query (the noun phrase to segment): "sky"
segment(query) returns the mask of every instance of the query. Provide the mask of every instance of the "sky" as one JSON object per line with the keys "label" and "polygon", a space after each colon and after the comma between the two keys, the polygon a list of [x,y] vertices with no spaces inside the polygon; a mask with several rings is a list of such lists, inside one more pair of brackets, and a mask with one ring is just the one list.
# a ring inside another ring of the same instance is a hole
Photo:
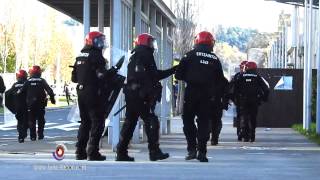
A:
{"label": "sky", "polygon": [[[226,26],[237,26],[245,28],[250,28],[257,29],[262,32],[273,32],[277,31],[278,17],[282,10],[286,13],[292,13],[294,6],[285,4],[270,1],[260,0],[190,0],[199,3],[199,20],[200,28],[206,29],[211,29],[215,26],[220,24]],[[164,0],[168,5],[170,8],[170,0]]]}

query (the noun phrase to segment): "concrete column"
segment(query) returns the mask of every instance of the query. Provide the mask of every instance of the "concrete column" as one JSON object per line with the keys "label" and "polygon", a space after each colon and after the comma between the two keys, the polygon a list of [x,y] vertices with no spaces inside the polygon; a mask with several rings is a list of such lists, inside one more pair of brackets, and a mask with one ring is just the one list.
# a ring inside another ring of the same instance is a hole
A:
{"label": "concrete column", "polygon": [[318,9],[318,20],[317,25],[318,29],[318,33],[317,38],[318,36],[317,53],[317,96],[317,102],[316,121],[316,133],[319,134],[320,134],[320,12]]}
{"label": "concrete column", "polygon": [[284,68],[288,68],[287,63],[288,65],[288,58],[287,54],[288,46],[288,39],[287,41],[288,37],[288,29],[287,24],[285,24],[284,29],[284,35],[283,39],[284,43],[284,50],[283,48],[284,56]]}
{"label": "concrete column", "polygon": [[311,118],[311,88],[312,84],[311,83],[312,77],[312,73],[310,69],[311,67],[311,60],[310,53],[312,53],[311,41],[312,41],[311,37],[311,33],[312,23],[311,25],[312,19],[312,9],[311,5],[314,1],[310,0],[310,5],[308,0],[305,0],[305,5],[304,34],[304,83],[303,104],[303,128],[307,130],[311,129],[310,128]]}
{"label": "concrete column", "polygon": [[83,18],[84,34],[84,38],[90,31],[90,0],[83,0]]}
{"label": "concrete column", "polygon": [[157,32],[156,27],[156,9],[153,7],[149,7],[151,8],[150,11],[150,19],[151,17],[150,22],[150,26],[151,34],[154,36],[156,36],[156,30]]}
{"label": "concrete column", "polygon": [[136,0],[135,3],[135,37],[137,37],[141,32],[141,0]]}
{"label": "concrete column", "polygon": [[277,41],[278,47],[277,46],[278,52],[278,54],[277,52],[278,56],[277,63],[277,68],[281,68],[281,33],[280,36]]}
{"label": "concrete column", "polygon": [[[166,134],[167,132],[167,124],[168,116],[170,115],[169,110],[169,104],[166,100],[166,89],[169,83],[167,82],[169,82],[168,78],[167,78],[162,81],[163,87],[162,91],[161,110],[161,117],[162,115],[161,122],[161,130],[162,134]],[[162,51],[163,55],[162,56],[164,61],[163,62],[162,69],[166,69],[169,68],[168,62],[169,60],[166,52],[167,52],[168,37],[167,30],[168,30],[167,21],[164,17],[163,19],[163,36],[162,47]]]}
{"label": "concrete column", "polygon": [[[121,45],[121,40],[122,12],[121,8],[122,2],[118,0],[112,0],[110,1],[111,13],[111,17],[110,15],[111,21],[111,62],[111,66],[114,65],[123,54],[120,53]],[[117,145],[119,141],[120,127],[120,114],[116,116],[111,116],[112,132],[112,149],[115,150]],[[113,108],[112,112],[109,114],[114,114],[114,109],[117,110],[120,108],[121,104],[117,101]]]}
{"label": "concrete column", "polygon": [[105,0],[98,0],[98,28],[100,32],[104,33],[104,18],[105,20],[104,11],[105,10],[104,6],[105,8],[104,4]]}
{"label": "concrete column", "polygon": [[[135,39],[141,32],[141,0],[136,0],[135,3],[135,23],[134,21],[135,25]],[[140,122],[139,124],[140,118],[135,129],[132,140],[133,143],[140,143]]]}
{"label": "concrete column", "polygon": [[309,2],[309,6],[308,27],[308,62],[307,87],[308,94],[307,98],[308,105],[307,103],[308,111],[308,119],[306,123],[306,129],[308,129],[309,130],[311,126],[311,120],[312,98],[312,64],[314,56],[313,51],[313,33],[314,31],[313,26],[314,28],[312,21],[313,23],[313,10],[312,6],[313,4],[313,0],[310,0]]}

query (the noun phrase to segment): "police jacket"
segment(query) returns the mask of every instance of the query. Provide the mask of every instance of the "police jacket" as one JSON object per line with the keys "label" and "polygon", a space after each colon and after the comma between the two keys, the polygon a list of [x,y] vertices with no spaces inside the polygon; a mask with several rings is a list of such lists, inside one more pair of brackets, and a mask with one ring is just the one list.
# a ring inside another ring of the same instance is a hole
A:
{"label": "police jacket", "polygon": [[33,76],[32,76],[26,81],[21,90],[19,93],[26,93],[26,102],[28,107],[30,107],[36,104],[45,107],[47,102],[47,93],[50,97],[51,102],[55,101],[54,98],[54,93],[46,81],[46,80],[37,75]]}
{"label": "police jacket", "polygon": [[19,80],[13,84],[10,90],[7,91],[11,91],[14,97],[14,102],[13,102],[17,111],[17,109],[26,108],[26,92],[21,92],[23,93],[18,94],[19,91],[21,91],[24,85],[24,83],[28,80],[21,80],[23,79]]}
{"label": "police jacket", "polygon": [[199,45],[184,55],[179,64],[177,68],[175,76],[177,80],[182,80],[186,82],[188,87],[191,86],[191,87],[212,88],[212,93],[216,93],[218,90],[215,86],[225,79],[220,61],[218,57],[213,53],[205,46]]}
{"label": "police jacket", "polygon": [[267,101],[268,96],[269,94],[269,87],[267,83],[265,82],[263,78],[254,71],[251,70],[244,73],[240,73],[234,81],[234,93],[235,101],[247,101],[260,103],[262,101],[260,100]]}
{"label": "police jacket", "polygon": [[[138,46],[132,51],[132,55],[130,61],[128,65],[127,80],[128,87],[132,87],[132,85],[136,84],[138,89],[140,90],[141,96],[147,96],[154,93],[154,90],[161,94],[161,85],[159,81],[171,75],[175,72],[175,67],[165,70],[158,70],[156,64],[153,53],[155,51],[151,48],[146,46]],[[134,90],[134,88],[129,88],[129,90]]]}
{"label": "police jacket", "polygon": [[102,81],[103,80],[111,76],[111,74],[115,74],[117,72],[116,71],[112,69],[108,70],[106,68],[106,62],[103,56],[102,51],[103,50],[96,49],[92,47],[85,46],[81,51],[81,52],[76,59],[76,61],[73,67],[72,76],[71,80],[75,83],[78,83],[78,85],[85,88],[86,86],[97,87],[94,89],[98,90],[98,89],[103,86]]}
{"label": "police jacket", "polygon": [[158,70],[156,64],[153,53],[155,51],[151,48],[146,46],[137,46],[132,52],[132,57],[131,55],[130,61],[128,65],[127,81],[128,83],[135,82],[142,85],[142,86],[151,84],[155,84],[160,80],[165,78],[171,75],[175,72],[175,68],[171,68],[167,70]]}

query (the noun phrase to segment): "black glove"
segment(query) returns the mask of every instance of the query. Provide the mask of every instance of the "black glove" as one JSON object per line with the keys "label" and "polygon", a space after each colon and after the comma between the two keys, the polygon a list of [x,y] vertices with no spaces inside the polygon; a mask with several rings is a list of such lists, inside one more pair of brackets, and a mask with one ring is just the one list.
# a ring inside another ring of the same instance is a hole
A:
{"label": "black glove", "polygon": [[56,101],[54,97],[50,97],[50,100],[52,104],[56,104]]}

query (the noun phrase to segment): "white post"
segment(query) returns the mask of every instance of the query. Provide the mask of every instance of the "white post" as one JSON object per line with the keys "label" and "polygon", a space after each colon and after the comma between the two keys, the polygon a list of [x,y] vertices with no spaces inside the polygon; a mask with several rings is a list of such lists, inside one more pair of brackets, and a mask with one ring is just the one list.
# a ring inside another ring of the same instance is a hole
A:
{"label": "white post", "polygon": [[306,125],[306,129],[309,130],[311,126],[311,120],[312,98],[312,69],[313,51],[313,11],[313,0],[309,0],[309,11],[308,34],[308,66],[307,85],[308,97],[307,95],[308,109],[308,117]]}
{"label": "white post", "polygon": [[308,33],[308,18],[307,20],[308,14],[308,0],[305,0],[304,13],[304,39],[303,37],[304,43],[304,62],[303,66],[304,70],[303,77],[304,80],[303,85],[303,128],[306,129],[307,127],[307,122],[308,118],[307,113],[308,115],[307,98],[307,74],[308,66],[307,62],[308,56],[307,51],[308,45],[307,41],[308,37],[307,31]]}
{"label": "white post", "polygon": [[[121,56],[122,54],[119,53],[121,48],[121,32],[122,16],[122,12],[121,8],[122,4],[121,5],[122,1],[116,0],[111,0],[110,3],[111,9],[111,13],[110,17],[111,21],[111,66],[115,64]],[[112,130],[112,149],[116,151],[116,145],[117,145],[119,141],[120,129],[120,114],[116,115],[118,116],[111,116]],[[116,102],[113,108],[114,109],[119,109],[121,104]]]}
{"label": "white post", "polygon": [[[134,21],[135,25],[135,39],[141,32],[141,0],[136,0],[135,3],[135,23]],[[137,123],[137,125],[134,131],[133,137],[132,138],[132,142],[135,143],[140,143],[140,118]]]}
{"label": "white post", "polygon": [[84,38],[90,31],[90,0],[83,0],[83,17],[84,33]]}
{"label": "white post", "polygon": [[317,100],[316,105],[317,103],[316,118],[316,133],[319,134],[320,134],[320,12],[318,9],[318,31],[317,38],[318,36],[317,53]]}
{"label": "white post", "polygon": [[104,13],[104,9],[105,11],[104,6],[105,0],[98,0],[98,28],[100,32],[104,33],[104,17],[105,19]]}

